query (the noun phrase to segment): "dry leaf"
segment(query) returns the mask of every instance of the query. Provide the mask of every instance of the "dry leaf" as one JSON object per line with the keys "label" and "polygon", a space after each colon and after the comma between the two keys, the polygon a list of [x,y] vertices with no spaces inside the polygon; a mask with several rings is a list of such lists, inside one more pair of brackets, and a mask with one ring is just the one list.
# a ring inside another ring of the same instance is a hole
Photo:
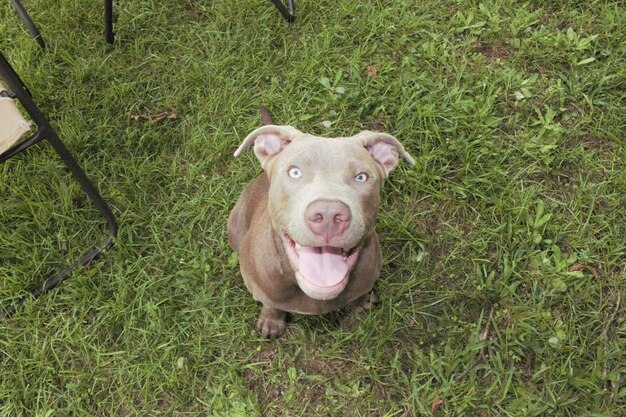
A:
{"label": "dry leaf", "polygon": [[438,394],[436,396],[431,406],[431,410],[434,414],[435,411],[443,402]]}
{"label": "dry leaf", "polygon": [[600,275],[598,271],[593,267],[585,265],[579,264],[573,264],[569,269],[569,271],[573,272],[577,271],[586,270],[592,273],[596,279],[596,280],[600,280]]}
{"label": "dry leaf", "polygon": [[176,109],[172,108],[166,111],[154,114],[144,114],[130,115],[130,118],[136,122],[142,120],[147,120],[153,123],[159,122],[165,119],[173,119],[171,120],[177,119],[177,114]]}
{"label": "dry leaf", "polygon": [[375,78],[377,75],[377,69],[376,67],[372,65],[368,65],[366,69],[366,70],[368,74],[371,78]]}

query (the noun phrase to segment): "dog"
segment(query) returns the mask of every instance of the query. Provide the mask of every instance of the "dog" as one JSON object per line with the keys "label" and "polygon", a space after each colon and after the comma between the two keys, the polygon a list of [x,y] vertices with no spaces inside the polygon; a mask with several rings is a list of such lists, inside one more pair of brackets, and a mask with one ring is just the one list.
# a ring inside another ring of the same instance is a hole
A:
{"label": "dog", "polygon": [[247,288],[255,300],[263,304],[256,327],[264,338],[275,339],[284,333],[287,313],[324,314],[352,303],[359,308],[369,308],[378,299],[371,291],[381,271],[382,253],[374,225],[380,202],[380,189],[384,180],[396,167],[401,156],[412,165],[416,163],[396,138],[386,133],[363,131],[351,137],[324,138],[304,133],[292,126],[274,125],[266,109],[261,107],[263,126],[250,133],[236,151],[235,158],[251,145],[264,171],[246,187],[230,214],[228,221],[228,240],[233,251],[238,252],[241,274]]}

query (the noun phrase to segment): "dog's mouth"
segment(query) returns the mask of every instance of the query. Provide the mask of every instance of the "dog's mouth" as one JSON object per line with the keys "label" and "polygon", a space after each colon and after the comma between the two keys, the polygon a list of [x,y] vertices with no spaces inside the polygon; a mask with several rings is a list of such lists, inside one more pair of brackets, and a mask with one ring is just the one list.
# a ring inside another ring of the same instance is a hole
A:
{"label": "dog's mouth", "polygon": [[284,234],[283,243],[290,262],[296,273],[296,277],[299,287],[310,297],[315,299],[326,300],[334,298],[344,289],[347,284],[349,275],[357,260],[360,250],[360,244],[347,250],[343,248],[328,246],[309,247],[298,245],[288,234]]}

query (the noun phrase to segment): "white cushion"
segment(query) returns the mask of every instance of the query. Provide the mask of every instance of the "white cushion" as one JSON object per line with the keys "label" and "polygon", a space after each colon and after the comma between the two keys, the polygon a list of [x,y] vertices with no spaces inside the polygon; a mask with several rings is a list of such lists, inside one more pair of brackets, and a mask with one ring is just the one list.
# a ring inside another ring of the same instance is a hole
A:
{"label": "white cushion", "polygon": [[[14,100],[8,97],[0,97],[0,154],[2,154],[14,145],[24,134],[30,130],[30,122],[26,120],[21,113]],[[0,81],[0,91],[7,90]]]}

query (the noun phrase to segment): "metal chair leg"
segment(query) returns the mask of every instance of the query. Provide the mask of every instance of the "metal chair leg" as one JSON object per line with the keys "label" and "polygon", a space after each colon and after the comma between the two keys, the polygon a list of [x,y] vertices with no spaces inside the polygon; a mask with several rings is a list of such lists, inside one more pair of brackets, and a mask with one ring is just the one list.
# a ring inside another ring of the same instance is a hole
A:
{"label": "metal chair leg", "polygon": [[0,318],[7,317],[11,315],[31,297],[37,297],[55,287],[64,280],[76,269],[89,263],[105,250],[113,245],[118,229],[116,220],[108,205],[101,196],[68,149],[40,110],[35,104],[28,90],[25,85],[2,54],[0,52],[0,76],[4,81],[37,126],[38,130],[32,137],[16,147],[0,155],[0,163],[42,140],[47,140],[52,146],[93,204],[105,219],[109,230],[109,236],[103,242],[84,253],[82,257],[52,277],[45,281],[41,287],[34,290],[31,295],[22,297],[13,305],[0,310]]}
{"label": "metal chair leg", "polygon": [[294,22],[296,17],[295,15],[296,9],[295,4],[295,0],[287,0],[285,6],[281,0],[271,0],[275,7],[276,7],[283,17],[286,20],[290,23]]}
{"label": "metal chair leg", "polygon": [[113,44],[114,40],[113,23],[114,19],[113,4],[113,0],[104,0],[104,15],[105,37],[106,43]]}
{"label": "metal chair leg", "polygon": [[23,21],[29,31],[33,37],[39,44],[42,49],[45,49],[45,42],[38,29],[19,0],[11,0],[14,7],[16,11]]}
{"label": "metal chair leg", "polygon": [[[24,22],[29,31],[35,40],[38,42],[42,49],[45,49],[45,44],[44,40],[36,26],[22,5],[18,0],[11,0],[18,14]],[[104,0],[104,31],[105,41],[110,44],[113,44],[115,35],[113,30],[114,16],[114,0]],[[296,18],[295,12],[296,12],[295,0],[286,0],[286,5],[280,0],[271,0],[274,5],[284,18],[286,20],[290,23],[294,22]]]}

